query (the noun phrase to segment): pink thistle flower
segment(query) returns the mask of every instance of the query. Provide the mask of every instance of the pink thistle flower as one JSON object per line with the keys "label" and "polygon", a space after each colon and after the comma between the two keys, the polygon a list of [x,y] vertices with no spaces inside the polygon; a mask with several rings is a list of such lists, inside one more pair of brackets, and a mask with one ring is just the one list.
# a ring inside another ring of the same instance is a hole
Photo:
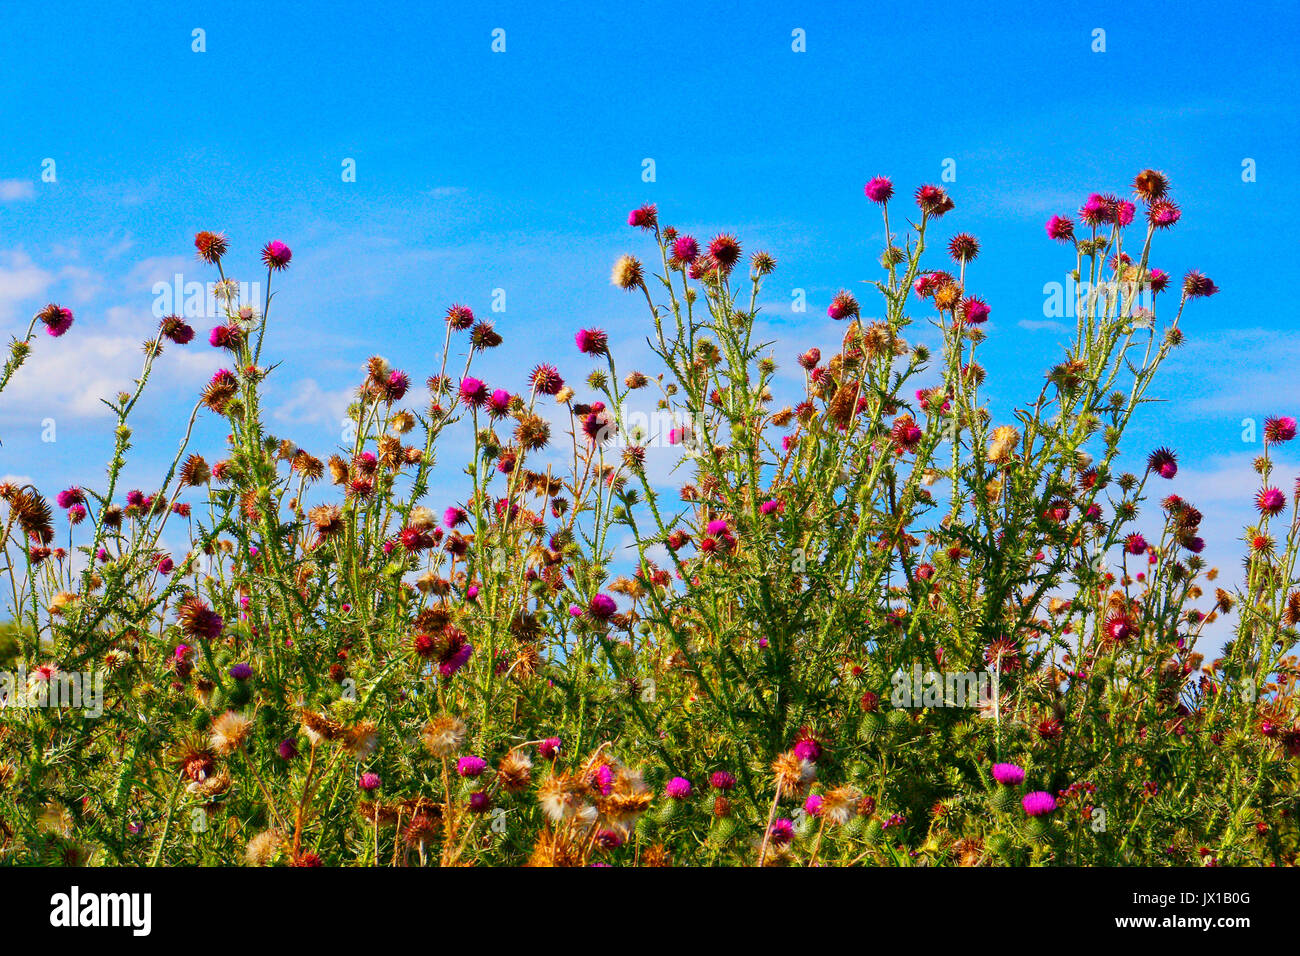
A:
{"label": "pink thistle flower", "polygon": [[784,511],[784,503],[778,499],[770,499],[761,503],[759,509],[761,514],[765,515],[769,515],[775,512]]}
{"label": "pink thistle flower", "polygon": [[1142,555],[1147,551],[1148,544],[1144,537],[1139,533],[1133,533],[1127,536],[1125,544],[1125,550],[1128,554],[1135,555]]}
{"label": "pink thistle flower", "polygon": [[278,745],[277,750],[280,757],[286,761],[295,759],[298,755],[298,752],[295,741],[291,739],[285,739]]}
{"label": "pink thistle flower", "polygon": [[1266,419],[1264,426],[1264,434],[1266,442],[1274,444],[1287,442],[1295,438],[1297,433],[1297,423],[1294,417],[1271,417]]}
{"label": "pink thistle flower", "polygon": [[886,204],[892,196],[894,191],[892,183],[888,178],[881,176],[875,176],[864,185],[864,193],[869,200],[878,204]]}
{"label": "pink thistle flower", "polygon": [[1080,219],[1086,224],[1093,227],[1114,221],[1117,201],[1093,192],[1087,199],[1078,214]]}
{"label": "pink thistle flower", "polygon": [[791,820],[784,818],[780,818],[773,821],[768,831],[768,839],[774,846],[781,847],[788,845],[794,838],[794,828]]}
{"label": "pink thistle flower", "polygon": [[1177,223],[1181,216],[1181,211],[1178,205],[1171,200],[1161,198],[1152,202],[1147,211],[1147,220],[1150,225],[1158,229],[1168,229]]}
{"label": "pink thistle flower", "polygon": [[1066,216],[1054,215],[1047,221],[1046,230],[1049,238],[1059,241],[1071,240],[1074,236],[1074,222]]}
{"label": "pink thistle flower", "polygon": [[67,509],[77,504],[84,504],[85,500],[84,492],[78,486],[72,486],[65,490],[58,493],[56,499],[59,507]]}
{"label": "pink thistle flower", "polygon": [[458,647],[451,656],[439,664],[439,673],[444,678],[448,678],[454,675],[469,659],[473,651],[473,645],[467,641]]}
{"label": "pink thistle flower", "polygon": [[828,309],[828,316],[835,321],[859,316],[860,308],[856,298],[846,290],[840,290],[833,298]]}
{"label": "pink thistle flower", "polygon": [[696,239],[688,235],[682,235],[675,240],[672,247],[672,257],[675,262],[681,264],[689,264],[695,262],[700,253],[700,248]]}
{"label": "pink thistle flower", "polygon": [[730,773],[726,771],[715,771],[709,778],[710,787],[724,792],[733,789],[736,783],[735,777]]}
{"label": "pink thistle flower", "polygon": [[287,268],[292,258],[292,253],[288,246],[277,240],[269,241],[262,249],[262,260],[269,270],[278,271]]}
{"label": "pink thistle flower", "polygon": [[648,204],[631,211],[628,218],[628,225],[648,230],[656,228],[657,223],[657,207],[653,204]]}
{"label": "pink thistle flower", "polygon": [[974,296],[969,296],[964,299],[961,305],[961,317],[967,324],[978,325],[986,322],[991,311],[990,307],[981,298]]}
{"label": "pink thistle flower", "polygon": [[1168,274],[1159,269],[1151,269],[1147,279],[1147,285],[1154,294],[1158,294],[1167,288],[1169,280]]}
{"label": "pink thistle flower", "polygon": [[168,556],[164,555],[157,560],[156,569],[159,574],[165,576],[169,575],[174,568],[173,560]]}
{"label": "pink thistle flower", "polygon": [[37,317],[45,326],[48,334],[53,337],[60,337],[67,332],[72,325],[74,320],[73,313],[67,308],[51,303],[44,307],[41,311],[37,313]]}
{"label": "pink thistle flower", "polygon": [[78,525],[87,517],[87,510],[83,505],[77,504],[69,508],[67,512],[67,517],[71,525]]}
{"label": "pink thistle flower", "polygon": [[1042,791],[1036,791],[1026,794],[1022,799],[1022,805],[1026,814],[1035,818],[1047,815],[1054,811],[1057,805],[1054,797],[1049,793]]}
{"label": "pink thistle flower", "polygon": [[602,356],[608,354],[608,342],[607,335],[604,331],[597,329],[585,329],[579,331],[575,336],[575,341],[578,348],[584,355]]}
{"label": "pink thistle flower", "polygon": [[940,218],[956,206],[953,201],[942,188],[931,184],[920,186],[916,191],[915,196],[917,205],[925,214],[934,218]]}
{"label": "pink thistle flower", "polygon": [[443,520],[444,526],[449,530],[453,529],[459,525],[468,522],[468,516],[465,510],[455,506],[450,506],[444,511]]}
{"label": "pink thistle flower", "polygon": [[1127,226],[1131,224],[1135,216],[1136,208],[1132,202],[1126,201],[1120,201],[1116,207],[1116,220],[1121,227]]}
{"label": "pink thistle flower", "polygon": [[1025,770],[1017,765],[1008,763],[995,763],[992,768],[992,776],[997,783],[1006,786],[1017,786],[1024,782],[1025,776]]}
{"label": "pink thistle flower", "polygon": [[683,800],[689,797],[692,790],[692,786],[689,780],[683,777],[678,776],[671,779],[667,784],[665,788],[665,793],[668,798],[675,800]]}
{"label": "pink thistle flower", "polygon": [[487,407],[491,416],[495,418],[501,418],[508,414],[512,396],[506,389],[495,389],[487,399]]}
{"label": "pink thistle flower", "polygon": [[1275,516],[1283,511],[1286,505],[1285,493],[1276,488],[1267,487],[1260,490],[1256,496],[1255,503],[1258,510],[1264,515]]}
{"label": "pink thistle flower", "polygon": [[592,616],[601,621],[607,620],[617,612],[617,606],[613,599],[603,593],[599,593],[591,599],[588,609]]}
{"label": "pink thistle flower", "polygon": [[726,520],[722,519],[716,519],[709,522],[707,526],[707,533],[711,535],[718,536],[728,533],[728,524]]}
{"label": "pink thistle flower", "polygon": [[480,407],[486,402],[488,395],[488,389],[485,383],[475,377],[467,377],[461,380],[459,388],[459,396],[462,403],[471,407]]}
{"label": "pink thistle flower", "polygon": [[237,352],[244,337],[243,329],[232,323],[213,328],[209,336],[210,345],[217,348],[223,348]]}
{"label": "pink thistle flower", "polygon": [[555,759],[558,755],[562,747],[561,739],[557,737],[550,737],[541,741],[538,745],[538,753],[545,759]]}
{"label": "pink thistle flower", "polygon": [[1166,479],[1172,479],[1177,473],[1177,463],[1175,454],[1167,448],[1161,447],[1152,452],[1148,459],[1148,468]]}
{"label": "pink thistle flower", "polygon": [[361,774],[358,782],[361,789],[367,792],[371,792],[379,788],[381,783],[379,775],[373,772],[366,772]]}
{"label": "pink thistle flower", "polygon": [[472,755],[467,755],[458,759],[456,769],[459,776],[469,778],[475,778],[481,775],[487,767],[487,763],[483,758]]}

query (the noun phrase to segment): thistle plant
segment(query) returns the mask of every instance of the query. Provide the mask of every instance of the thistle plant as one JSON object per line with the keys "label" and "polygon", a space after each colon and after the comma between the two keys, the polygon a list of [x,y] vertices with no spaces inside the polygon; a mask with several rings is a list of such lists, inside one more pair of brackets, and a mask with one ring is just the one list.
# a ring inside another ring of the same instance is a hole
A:
{"label": "thistle plant", "polygon": [[[11,677],[0,717],[0,853],[7,862],[151,865],[658,865],[1239,864],[1295,861],[1297,721],[1293,648],[1300,616],[1296,507],[1276,485],[1272,448],[1296,437],[1293,418],[1269,419],[1242,587],[1225,590],[1202,560],[1201,512],[1177,494],[1177,455],[1164,447],[1135,457],[1120,445],[1129,423],[1159,391],[1159,366],[1182,341],[1182,310],[1218,289],[1194,270],[1177,286],[1150,260],[1159,236],[1182,217],[1162,173],[1142,171],[1129,200],[1098,194],[1046,225],[1084,288],[1072,337],[1035,396],[1003,415],[987,401],[981,357],[999,345],[979,290],[980,242],[966,233],[935,239],[956,204],[940,186],[924,185],[905,203],[884,176],[865,185],[885,232],[871,310],[841,290],[825,319],[841,330],[835,355],[760,340],[759,301],[777,260],[725,233],[703,242],[642,206],[628,216],[646,248],[614,263],[613,286],[645,302],[656,369],[620,368],[604,329],[577,330],[577,357],[541,362],[519,380],[491,385],[480,370],[504,334],[461,303],[448,307],[431,364],[408,372],[371,356],[353,395],[343,442],[314,452],[267,428],[264,383],[280,369],[261,355],[276,286],[292,277],[289,246],[264,245],[265,295],[247,302],[232,242],[213,231],[195,237],[223,317],[207,339],[230,359],[200,390],[155,490],[122,489],[134,407],[166,350],[191,346],[196,330],[172,315],[150,334],[135,390],[112,399],[116,443],[102,490],[0,487],[0,531]],[[39,321],[56,337],[72,324],[72,312],[51,304],[13,344],[0,389],[20,370]],[[1232,611],[1235,634],[1215,661],[1196,650],[1208,625]],[[456,432],[473,438],[463,470],[438,462],[438,444]],[[654,433],[629,425],[629,407],[649,400],[669,425]],[[200,415],[223,420],[224,447],[192,448]],[[68,692],[98,689],[97,707],[68,706]],[[798,389],[777,374],[784,363],[802,370]]]}

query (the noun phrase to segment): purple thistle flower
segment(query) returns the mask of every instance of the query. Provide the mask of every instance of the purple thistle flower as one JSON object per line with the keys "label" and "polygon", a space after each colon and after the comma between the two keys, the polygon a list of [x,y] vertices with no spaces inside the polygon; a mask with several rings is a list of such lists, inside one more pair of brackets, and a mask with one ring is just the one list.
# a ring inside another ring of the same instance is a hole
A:
{"label": "purple thistle flower", "polygon": [[1007,763],[997,763],[992,766],[992,775],[996,782],[1005,786],[1017,786],[1024,782],[1025,776],[1025,770],[1018,765]]}
{"label": "purple thistle flower", "polygon": [[1049,793],[1042,791],[1035,791],[1025,794],[1022,800],[1022,805],[1027,815],[1035,818],[1049,814],[1055,810],[1057,805],[1054,797]]}
{"label": "purple thistle flower", "polygon": [[692,790],[692,786],[689,780],[683,777],[678,776],[671,779],[667,784],[665,788],[665,793],[667,797],[676,800],[681,800],[690,796]]}

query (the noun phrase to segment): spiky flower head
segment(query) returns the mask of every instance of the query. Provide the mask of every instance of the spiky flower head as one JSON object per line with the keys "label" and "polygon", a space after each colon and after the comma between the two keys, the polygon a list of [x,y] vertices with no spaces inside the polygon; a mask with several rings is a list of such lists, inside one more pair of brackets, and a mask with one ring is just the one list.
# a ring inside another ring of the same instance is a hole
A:
{"label": "spiky flower head", "polygon": [[228,239],[224,234],[208,231],[200,231],[195,235],[194,244],[196,248],[198,258],[210,264],[217,264],[228,250]]}
{"label": "spiky flower head", "polygon": [[576,333],[575,342],[579,350],[584,354],[596,356],[608,355],[608,336],[603,330],[595,329],[583,329]]}
{"label": "spiky flower head", "polygon": [[435,757],[448,757],[454,755],[460,748],[465,738],[467,729],[463,721],[454,715],[442,714],[426,722],[421,731],[421,738],[424,748]]}
{"label": "spiky flower head", "polygon": [[36,316],[45,326],[48,334],[53,337],[60,337],[67,332],[72,325],[74,320],[71,310],[53,303],[49,303]]}
{"label": "spiky flower head", "polygon": [[287,268],[292,258],[292,253],[288,246],[280,241],[274,240],[267,243],[262,249],[262,260],[270,271],[279,271]]}
{"label": "spiky flower head", "polygon": [[1192,270],[1185,275],[1183,285],[1184,296],[1188,298],[1207,297],[1214,295],[1220,290],[1209,277],[1196,270]]}
{"label": "spiky flower head", "polygon": [[935,218],[939,218],[953,209],[955,204],[943,188],[928,183],[918,188],[915,193],[915,199],[918,206],[926,215]]}
{"label": "spiky flower head", "polygon": [[710,242],[708,251],[710,260],[724,275],[730,272],[739,260],[741,255],[741,247],[736,237],[730,234],[724,233],[717,236]]}
{"label": "spiky flower head", "polygon": [[615,263],[611,275],[611,283],[625,290],[630,291],[643,286],[643,272],[641,264],[636,258],[630,255],[623,255]]}
{"label": "spiky flower head", "polygon": [[951,258],[960,263],[970,262],[977,258],[979,250],[979,244],[975,237],[966,233],[959,233],[950,240],[948,247]]}
{"label": "spiky flower head", "polygon": [[1046,228],[1047,234],[1051,239],[1059,241],[1066,241],[1074,238],[1074,223],[1070,218],[1059,215],[1054,215],[1047,221]]}
{"label": "spiky flower head", "polygon": [[1024,782],[1025,772],[1023,768],[1017,765],[1008,763],[995,763],[992,768],[992,776],[997,783],[1006,786],[1017,786]]}
{"label": "spiky flower head", "polygon": [[1057,805],[1054,797],[1049,793],[1042,791],[1035,791],[1026,794],[1022,799],[1022,806],[1027,815],[1035,818],[1044,816],[1054,811]]}
{"label": "spiky flower head", "polygon": [[628,225],[648,230],[656,228],[657,223],[657,207],[653,204],[648,204],[631,211],[628,218]]}
{"label": "spiky flower head", "polygon": [[1148,468],[1166,479],[1172,479],[1177,473],[1178,469],[1176,455],[1169,449],[1162,447],[1152,452],[1148,459]]}
{"label": "spiky flower head", "polygon": [[886,204],[894,193],[892,182],[884,176],[874,176],[864,187],[864,193],[869,200],[878,204]]}

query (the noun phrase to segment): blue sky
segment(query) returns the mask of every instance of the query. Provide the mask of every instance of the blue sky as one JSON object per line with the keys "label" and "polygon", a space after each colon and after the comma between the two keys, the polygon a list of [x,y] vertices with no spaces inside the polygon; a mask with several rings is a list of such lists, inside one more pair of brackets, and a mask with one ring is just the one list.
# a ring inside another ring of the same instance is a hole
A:
{"label": "blue sky", "polygon": [[[98,400],[130,382],[153,320],[153,283],[213,278],[192,257],[195,230],[226,231],[249,280],[260,244],[278,237],[295,251],[273,311],[267,354],[284,361],[272,384],[272,428],[321,455],[337,440],[342,399],[368,354],[383,354],[419,381],[432,370],[446,305],[461,300],[487,315],[493,288],[506,290],[506,312],[493,316],[507,342],[484,368],[491,384],[520,388],[523,369],[547,353],[575,380],[586,372],[570,336],[582,324],[606,327],[617,350],[643,358],[644,311],[607,281],[614,257],[649,248],[625,223],[629,207],[655,201],[663,218],[703,238],[725,228],[781,263],[764,296],[765,322],[785,363],[810,343],[830,347],[836,331],[824,308],[840,286],[860,292],[867,313],[882,231],[861,184],[885,173],[903,190],[940,178],[945,159],[955,160],[954,211],[939,233],[974,232],[984,247],[968,284],[994,308],[984,355],[996,408],[1031,399],[1065,338],[1043,316],[1044,283],[1059,281],[1070,262],[1042,231],[1049,214],[1073,212],[1090,191],[1122,191],[1148,165],[1168,172],[1185,217],[1157,246],[1151,262],[1177,276],[1192,267],[1209,273],[1224,291],[1184,317],[1189,341],[1153,392],[1168,401],[1139,418],[1127,444],[1137,455],[1165,443],[1181,452],[1180,491],[1204,509],[1210,556],[1232,566],[1238,525],[1249,515],[1250,459],[1261,446],[1242,442],[1242,419],[1300,410],[1294,316],[1276,289],[1295,289],[1293,192],[1298,181],[1294,4],[1254,4],[1232,9],[1202,3],[912,4],[901,7],[743,3],[624,5],[261,4],[85,6],[54,3],[8,8],[0,46],[0,337],[18,332],[46,300],[71,306],[78,322],[62,340],[40,339],[32,362],[0,399],[0,474],[34,478],[43,488],[99,481],[111,426]],[[138,422],[134,482],[146,487],[178,442],[195,388],[220,361],[199,341],[163,355]],[[199,444],[214,452],[222,430],[205,423]],[[791,289],[807,289],[809,311],[791,313]],[[56,419],[57,442],[41,442],[42,419]],[[356,182],[342,182],[343,160],[356,160]],[[193,29],[205,30],[206,52],[192,52]],[[655,160],[656,182],[642,182],[643,159]],[[793,30],[806,31],[806,53],[792,51]],[[57,182],[40,180],[44,160],[54,159]],[[1105,30],[1106,52],[1092,52],[1094,29]],[[506,52],[490,50],[496,28],[505,30]],[[1242,181],[1244,160],[1255,161],[1255,182]]]}

